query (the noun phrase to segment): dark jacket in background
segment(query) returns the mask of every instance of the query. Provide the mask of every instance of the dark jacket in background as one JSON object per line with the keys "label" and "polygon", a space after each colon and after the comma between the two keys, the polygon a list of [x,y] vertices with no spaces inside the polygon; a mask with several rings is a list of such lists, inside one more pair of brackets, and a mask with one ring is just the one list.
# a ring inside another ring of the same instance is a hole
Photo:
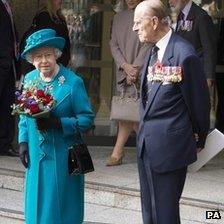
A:
{"label": "dark jacket in background", "polygon": [[[36,16],[34,17],[32,26],[25,32],[21,41],[21,52],[22,52],[24,48],[26,43],[25,42],[27,37],[33,33],[41,29],[45,29],[47,28],[54,29],[56,32],[57,36],[63,37],[65,40],[65,46],[62,52],[61,56],[57,61],[66,67],[68,64],[70,60],[70,41],[67,28],[66,21],[55,17],[51,18],[50,14],[46,11],[39,11],[41,12],[37,12]],[[25,68],[24,70],[24,65],[23,67],[23,73],[25,73],[25,74],[33,69],[33,67],[31,68]],[[27,62],[23,62],[23,65],[26,63]],[[30,67],[32,66],[27,66]]]}
{"label": "dark jacket in background", "polygon": [[[8,153],[11,147],[13,141],[14,135],[14,119],[11,113],[11,106],[14,101],[14,96],[16,72],[17,66],[18,64],[16,58],[14,45],[17,40],[17,36],[13,36],[13,25],[15,29],[15,26],[12,20],[11,22],[10,16],[6,8],[1,0],[0,1],[0,154]],[[14,62],[15,67],[12,66]]]}
{"label": "dark jacket in background", "polygon": [[1,76],[9,74],[8,73],[9,68],[12,66],[12,63],[15,58],[14,45],[14,43],[16,41],[17,43],[17,36],[15,40],[14,39],[12,27],[12,24],[15,28],[15,25],[11,23],[11,20],[9,15],[4,5],[1,0],[0,1],[0,74]]}
{"label": "dark jacket in background", "polygon": [[177,33],[190,42],[194,47],[197,53],[197,54],[201,60],[203,65],[206,78],[214,78],[215,72],[217,49],[217,44],[215,32],[215,28],[212,20],[205,10],[198,6],[194,3],[193,2],[186,20],[192,20],[193,22],[193,27],[191,31],[183,31],[179,30]]}

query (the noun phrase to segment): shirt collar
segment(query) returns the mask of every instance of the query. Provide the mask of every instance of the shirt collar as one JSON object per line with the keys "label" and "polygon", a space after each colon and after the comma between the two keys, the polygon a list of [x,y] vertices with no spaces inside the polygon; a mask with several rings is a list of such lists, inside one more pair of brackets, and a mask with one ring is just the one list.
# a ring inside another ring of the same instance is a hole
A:
{"label": "shirt collar", "polygon": [[156,44],[156,46],[160,49],[165,49],[169,41],[170,37],[172,33],[172,29],[171,29],[165,34],[166,35],[162,37]]}
{"label": "shirt collar", "polygon": [[182,10],[182,14],[183,13],[185,18],[183,19],[186,19],[189,13],[190,9],[192,5],[192,1],[190,0]]}
{"label": "shirt collar", "polygon": [[156,44],[156,45],[159,49],[158,52],[158,59],[161,63],[162,62],[165,51],[169,41],[172,34],[172,29],[170,29]]}

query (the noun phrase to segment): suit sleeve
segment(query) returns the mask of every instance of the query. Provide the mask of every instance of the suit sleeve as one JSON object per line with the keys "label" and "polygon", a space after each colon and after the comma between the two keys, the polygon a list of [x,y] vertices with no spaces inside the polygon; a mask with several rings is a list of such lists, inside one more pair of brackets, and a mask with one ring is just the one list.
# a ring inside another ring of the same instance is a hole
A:
{"label": "suit sleeve", "polygon": [[126,62],[126,60],[121,51],[119,47],[119,45],[117,37],[117,29],[116,25],[117,23],[116,16],[115,16],[112,27],[112,32],[111,39],[109,43],[110,45],[111,53],[116,64],[119,70],[120,68],[121,70],[121,65]]}
{"label": "suit sleeve", "polygon": [[215,28],[212,20],[210,16],[206,14],[205,14],[199,18],[199,32],[201,43],[203,49],[204,69],[206,78],[214,79],[216,62],[217,52],[217,42],[215,32]]}
{"label": "suit sleeve", "polygon": [[61,122],[63,131],[63,136],[65,137],[79,133],[85,132],[87,130],[92,126],[94,117],[94,113],[93,113],[89,103],[88,97],[85,89],[83,81],[79,78],[75,83],[72,89],[72,92],[71,96],[73,112],[74,112],[74,116],[72,117],[65,117],[61,118]]}
{"label": "suit sleeve", "polygon": [[20,115],[19,118],[18,129],[19,127],[18,142],[20,143],[24,142],[28,142],[28,137],[27,122],[26,115]]}
{"label": "suit sleeve", "polygon": [[193,129],[194,133],[198,134],[199,138],[197,145],[198,148],[204,148],[205,143],[209,128],[210,122],[210,104],[209,93],[205,77],[203,71],[202,67],[200,65],[200,61],[198,57],[194,55],[191,55],[184,60],[182,65],[183,71],[183,80],[181,83],[181,90],[184,97],[185,102],[188,108],[190,116],[192,121]]}
{"label": "suit sleeve", "polygon": [[11,36],[12,38],[11,26],[11,22],[7,12],[3,12],[6,11],[4,6],[2,2],[0,0],[0,74],[2,77],[6,77],[8,75],[10,67],[12,66],[12,45],[13,47]]}

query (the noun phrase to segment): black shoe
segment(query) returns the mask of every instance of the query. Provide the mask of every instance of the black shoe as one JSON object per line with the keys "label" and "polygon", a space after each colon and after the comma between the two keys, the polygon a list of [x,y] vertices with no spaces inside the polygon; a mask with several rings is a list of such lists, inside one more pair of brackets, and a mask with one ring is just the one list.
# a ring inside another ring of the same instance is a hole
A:
{"label": "black shoe", "polygon": [[7,151],[0,152],[0,156],[5,156],[18,157],[19,155],[20,154],[13,149],[11,148]]}

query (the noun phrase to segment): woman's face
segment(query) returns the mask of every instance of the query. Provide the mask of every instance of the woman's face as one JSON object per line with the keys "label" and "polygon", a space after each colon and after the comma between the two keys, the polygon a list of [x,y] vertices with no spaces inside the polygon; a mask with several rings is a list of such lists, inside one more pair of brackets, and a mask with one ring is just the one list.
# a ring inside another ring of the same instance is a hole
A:
{"label": "woman's face", "polygon": [[125,0],[126,3],[128,8],[131,9],[135,9],[136,7],[142,0]]}
{"label": "woman's face", "polygon": [[58,11],[57,10],[61,9],[62,0],[51,0],[52,4],[52,5],[54,9],[54,10]]}
{"label": "woman's face", "polygon": [[54,48],[45,47],[47,48],[41,47],[43,48],[38,48],[38,49],[31,53],[32,61],[34,62],[32,62],[36,69],[40,71],[44,76],[53,76],[56,66],[56,57]]}

